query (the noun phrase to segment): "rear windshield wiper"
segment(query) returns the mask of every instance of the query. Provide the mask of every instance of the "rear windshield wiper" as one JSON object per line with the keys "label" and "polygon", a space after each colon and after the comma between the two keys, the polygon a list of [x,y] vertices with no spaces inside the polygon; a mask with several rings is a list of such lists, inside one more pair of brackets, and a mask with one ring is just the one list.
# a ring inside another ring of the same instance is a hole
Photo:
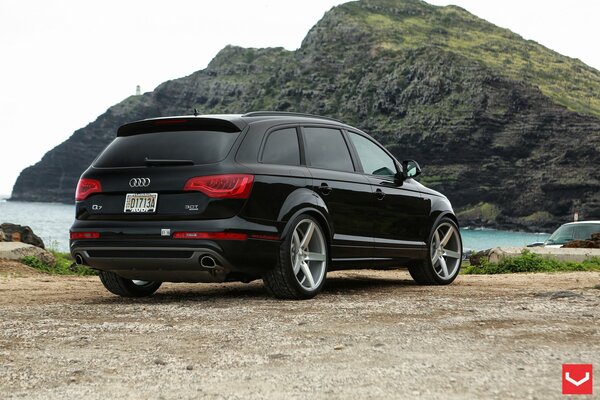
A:
{"label": "rear windshield wiper", "polygon": [[151,159],[147,157],[146,156],[145,161],[146,165],[154,166],[171,165],[194,165],[194,161],[193,160],[171,159]]}

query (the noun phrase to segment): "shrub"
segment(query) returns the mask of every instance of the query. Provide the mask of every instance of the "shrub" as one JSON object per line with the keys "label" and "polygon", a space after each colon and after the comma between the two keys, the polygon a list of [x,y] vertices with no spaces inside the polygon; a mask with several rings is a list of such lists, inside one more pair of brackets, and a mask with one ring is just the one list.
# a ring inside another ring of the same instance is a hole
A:
{"label": "shrub", "polygon": [[50,265],[43,262],[34,256],[25,256],[20,261],[24,264],[46,273],[58,275],[78,275],[82,276],[89,275],[97,275],[96,271],[84,266],[76,265],[71,257],[69,253],[62,253],[55,251],[51,251],[56,259],[55,265]]}
{"label": "shrub", "polygon": [[586,260],[580,263],[566,262],[562,262],[555,259],[548,259],[534,253],[524,250],[520,256],[507,258],[504,259],[497,264],[491,263],[486,260],[482,260],[480,265],[467,265],[463,268],[462,273],[467,274],[495,274],[533,272],[587,271],[600,271],[600,258],[596,257]]}

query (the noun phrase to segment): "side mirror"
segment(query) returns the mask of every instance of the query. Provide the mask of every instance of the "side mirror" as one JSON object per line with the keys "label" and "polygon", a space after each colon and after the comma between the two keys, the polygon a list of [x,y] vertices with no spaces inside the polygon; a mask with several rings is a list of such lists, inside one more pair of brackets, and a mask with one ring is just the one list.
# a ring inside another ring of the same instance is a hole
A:
{"label": "side mirror", "polygon": [[404,160],[402,163],[402,175],[404,179],[414,178],[415,177],[421,174],[421,169],[419,165],[416,161],[412,160]]}

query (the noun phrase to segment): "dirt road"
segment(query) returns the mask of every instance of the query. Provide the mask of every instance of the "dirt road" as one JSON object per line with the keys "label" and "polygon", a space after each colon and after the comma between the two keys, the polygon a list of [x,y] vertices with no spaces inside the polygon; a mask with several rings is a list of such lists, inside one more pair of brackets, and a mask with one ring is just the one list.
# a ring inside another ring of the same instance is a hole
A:
{"label": "dirt road", "polygon": [[[561,363],[593,363],[597,372],[600,368],[600,273],[578,273],[484,276],[462,276],[449,287],[417,287],[404,271],[331,273],[325,292],[312,301],[278,301],[268,297],[261,284],[165,284],[153,298],[126,300],[108,294],[96,278],[54,277],[16,268],[0,270],[0,398],[118,399],[267,398],[293,399],[488,398],[542,399],[561,398]],[[595,394],[600,393],[600,386],[595,383]]]}

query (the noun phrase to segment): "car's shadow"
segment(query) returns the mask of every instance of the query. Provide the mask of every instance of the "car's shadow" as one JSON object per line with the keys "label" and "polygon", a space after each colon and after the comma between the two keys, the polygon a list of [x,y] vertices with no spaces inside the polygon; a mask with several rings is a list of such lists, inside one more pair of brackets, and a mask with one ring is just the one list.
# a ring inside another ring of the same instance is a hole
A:
{"label": "car's shadow", "polygon": [[[247,299],[262,300],[273,300],[259,279],[249,284],[233,283],[214,284],[208,285],[200,283],[196,284],[184,284],[179,289],[177,284],[170,284],[166,290],[159,289],[152,297],[140,298],[124,298],[116,296],[96,299],[91,303],[98,304],[124,304],[128,303],[143,304],[152,304],[191,301],[197,302],[221,300]],[[322,298],[331,295],[357,294],[401,287],[413,287],[417,284],[411,279],[399,279],[379,278],[360,276],[352,276],[350,277],[331,277],[327,279],[324,289],[316,298]]]}

